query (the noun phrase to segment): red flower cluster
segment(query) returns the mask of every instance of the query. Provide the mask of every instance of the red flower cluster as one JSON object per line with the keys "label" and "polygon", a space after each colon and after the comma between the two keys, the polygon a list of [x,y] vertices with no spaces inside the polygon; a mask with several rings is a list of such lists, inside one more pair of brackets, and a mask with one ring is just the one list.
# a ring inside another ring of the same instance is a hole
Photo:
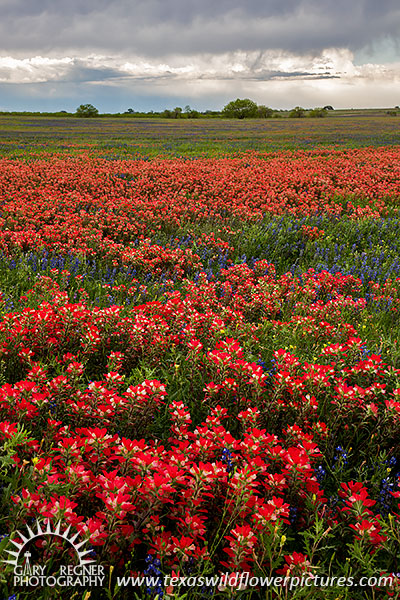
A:
{"label": "red flower cluster", "polygon": [[[369,319],[368,311],[389,302],[391,316],[399,310],[400,294],[399,281],[371,282],[369,299],[362,298],[363,282],[355,276],[310,269],[298,277],[291,273],[279,274],[267,259],[231,264],[235,250],[230,239],[240,234],[240,223],[260,221],[266,213],[308,215],[317,212],[371,218],[382,216],[399,197],[400,185],[388,166],[400,157],[398,149],[334,151],[214,160],[101,161],[84,158],[30,162],[0,161],[0,200],[2,204],[0,247],[7,262],[39,248],[58,256],[95,267],[96,259],[108,269],[121,268],[127,285],[107,283],[88,269],[76,276],[78,289],[67,286],[71,273],[58,264],[45,278],[32,271],[16,310],[7,311],[7,294],[0,295],[0,449],[5,478],[13,467],[16,489],[7,518],[11,530],[22,528],[30,517],[47,517],[74,526],[95,548],[101,561],[121,567],[129,554],[137,571],[148,553],[157,555],[167,572],[181,572],[201,563],[217,569],[297,575],[317,572],[318,544],[302,544],[304,535],[323,520],[327,531],[341,531],[337,551],[352,545],[375,557],[382,551],[394,556],[390,543],[398,538],[390,520],[399,492],[364,464],[359,478],[345,471],[350,452],[390,457],[400,436],[400,370],[366,348],[360,323]],[[87,291],[91,287],[106,292],[110,306],[101,309]],[[303,235],[311,241],[325,235],[319,228],[302,226]],[[212,224],[214,232],[195,234],[196,224]],[[172,236],[169,245],[155,240],[154,233]],[[206,266],[215,259],[222,259],[217,274]],[[185,241],[173,235],[180,226],[186,226]],[[348,433],[354,445],[338,446]]]}
{"label": "red flower cluster", "polygon": [[[147,268],[165,263],[179,264],[179,269],[186,269],[196,263],[197,257],[185,252],[168,253],[145,242],[141,248],[130,248],[129,243],[138,236],[151,234],[161,229],[170,228],[171,232],[178,226],[209,221],[229,225],[233,220],[258,221],[267,213],[305,215],[321,212],[339,215],[347,214],[355,218],[386,215],[387,205],[398,198],[400,191],[399,180],[392,175],[392,164],[399,160],[399,148],[367,149],[341,151],[282,153],[267,159],[257,156],[233,159],[208,159],[192,161],[167,159],[154,161],[112,161],[83,158],[69,159],[54,158],[25,163],[4,159],[0,160],[0,201],[2,205],[0,247],[5,253],[14,248],[25,250],[43,247],[92,255],[109,256]],[[229,250],[229,244],[211,235],[199,237],[199,248],[203,244]],[[309,230],[304,230],[305,235],[311,235]],[[313,228],[312,238],[317,237]]]}

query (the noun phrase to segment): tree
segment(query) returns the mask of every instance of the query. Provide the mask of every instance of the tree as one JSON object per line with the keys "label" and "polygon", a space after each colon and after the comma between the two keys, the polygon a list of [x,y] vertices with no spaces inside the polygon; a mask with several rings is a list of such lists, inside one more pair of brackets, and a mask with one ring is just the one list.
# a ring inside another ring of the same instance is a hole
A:
{"label": "tree", "polygon": [[257,116],[257,104],[249,99],[237,99],[230,102],[223,108],[222,113],[224,117],[231,118],[236,118],[240,119],[249,118],[253,118]]}
{"label": "tree", "polygon": [[133,114],[135,112],[132,108],[128,108],[126,112],[124,113],[127,114]]}
{"label": "tree", "polygon": [[181,118],[182,114],[182,108],[180,107],[175,107],[172,112],[172,118],[178,119],[176,118]]}
{"label": "tree", "polygon": [[161,115],[162,117],[167,118],[177,119],[182,117],[182,108],[180,107],[175,107],[173,110],[165,109]]}
{"label": "tree", "polygon": [[300,118],[304,117],[304,112],[305,112],[304,108],[297,106],[291,112],[290,110],[289,117],[292,118]]}
{"label": "tree", "polygon": [[330,105],[326,105],[324,108],[326,110],[331,110],[331,111],[335,109]]}
{"label": "tree", "polygon": [[258,106],[257,107],[257,111],[256,116],[259,118],[271,118],[273,114],[273,109],[264,105],[260,105]]}
{"label": "tree", "polygon": [[191,119],[195,119],[199,118],[199,114],[200,114],[197,110],[193,109],[189,112],[191,113],[187,113],[187,117]]}
{"label": "tree", "polygon": [[96,108],[91,104],[81,104],[76,110],[76,116],[82,118],[92,118],[98,116],[99,112],[97,108]]}
{"label": "tree", "polygon": [[184,109],[184,112],[187,118],[198,118],[199,116],[199,112],[191,108],[190,105],[186,105]]}
{"label": "tree", "polygon": [[326,116],[327,114],[327,109],[323,108],[315,108],[309,112],[309,117],[314,118],[322,118]]}

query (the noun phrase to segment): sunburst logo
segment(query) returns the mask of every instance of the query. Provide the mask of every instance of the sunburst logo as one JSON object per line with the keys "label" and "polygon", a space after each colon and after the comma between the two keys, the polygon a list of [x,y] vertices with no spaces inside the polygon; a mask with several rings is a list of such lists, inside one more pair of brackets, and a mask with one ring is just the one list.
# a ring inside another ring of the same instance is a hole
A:
{"label": "sunburst logo", "polygon": [[[86,556],[93,551],[84,548],[88,540],[78,541],[79,533],[72,533],[70,524],[64,530],[60,521],[53,527],[49,519],[44,526],[36,519],[36,528],[32,528],[26,525],[27,535],[17,531],[14,535],[21,541],[9,540],[15,549],[7,549],[8,558],[0,561],[14,567],[14,586],[43,586],[52,587],[97,586],[102,584],[105,578],[103,566],[93,564],[95,560]],[[32,555],[28,546],[35,540],[46,537],[54,537],[67,542],[74,551],[78,560],[78,564],[72,565],[60,565],[58,573],[53,575],[45,574],[46,565],[31,564]]]}
{"label": "sunburst logo", "polygon": [[26,528],[29,535],[25,537],[19,530],[15,533],[23,542],[10,541],[17,549],[16,551],[10,550],[5,550],[9,555],[14,556],[14,559],[2,560],[3,563],[7,563],[15,566],[16,568],[18,566],[21,553],[28,544],[37,538],[46,537],[56,537],[61,538],[70,544],[75,551],[78,557],[80,565],[83,565],[94,562],[94,559],[84,558],[86,555],[91,553],[91,550],[82,551],[79,549],[87,543],[87,539],[75,544],[79,534],[76,533],[70,537],[69,535],[71,527],[69,525],[65,531],[61,532],[61,522],[58,522],[55,529],[52,529],[50,520],[47,521],[46,529],[42,529],[40,522],[36,519],[36,532],[31,529],[27,524]]}

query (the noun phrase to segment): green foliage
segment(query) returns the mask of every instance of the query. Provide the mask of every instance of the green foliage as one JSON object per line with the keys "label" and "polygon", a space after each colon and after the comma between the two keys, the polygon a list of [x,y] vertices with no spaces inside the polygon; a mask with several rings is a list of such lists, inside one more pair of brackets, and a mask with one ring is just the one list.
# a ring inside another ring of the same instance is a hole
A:
{"label": "green foliage", "polygon": [[327,110],[328,109],[316,107],[318,108],[315,108],[309,112],[309,117],[314,118],[322,118],[327,116]]}
{"label": "green foliage", "polygon": [[299,106],[297,106],[292,110],[291,110],[289,114],[289,118],[301,118],[305,116],[305,109]]}
{"label": "green foliage", "polygon": [[162,116],[162,117],[167,118],[175,119],[182,118],[182,108],[180,107],[175,107],[175,108],[171,110],[167,109],[163,111]]}
{"label": "green foliage", "polygon": [[191,108],[190,105],[186,105],[184,111],[185,116],[188,118],[198,118],[200,115],[198,111]]}
{"label": "green foliage", "polygon": [[273,115],[273,109],[264,105],[259,105],[257,108],[257,115],[255,115],[259,118],[271,118]]}
{"label": "green foliage", "polygon": [[98,116],[99,112],[97,108],[96,108],[91,104],[81,104],[76,110],[76,116],[82,118],[92,118]]}
{"label": "green foliage", "polygon": [[235,100],[228,103],[223,109],[222,113],[224,117],[241,119],[248,118],[253,118],[257,116],[257,112],[258,108],[256,103],[249,99],[239,99],[239,98]]}

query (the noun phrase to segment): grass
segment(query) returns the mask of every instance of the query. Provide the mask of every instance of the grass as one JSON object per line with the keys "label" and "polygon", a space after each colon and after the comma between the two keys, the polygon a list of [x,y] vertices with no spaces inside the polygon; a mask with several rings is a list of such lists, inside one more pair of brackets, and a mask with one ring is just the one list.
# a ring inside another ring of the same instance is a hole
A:
{"label": "grass", "polygon": [[191,158],[233,155],[247,151],[260,153],[287,150],[307,150],[319,147],[353,148],[357,147],[397,145],[400,141],[400,119],[381,113],[365,116],[360,112],[335,116],[329,116],[323,119],[294,119],[282,118],[244,121],[217,119],[182,120],[115,118],[82,119],[27,116],[0,116],[0,156],[19,157],[23,158],[58,153],[74,154],[86,152],[92,155],[111,159],[143,157],[153,158],[159,156],[177,157],[186,156]]}

